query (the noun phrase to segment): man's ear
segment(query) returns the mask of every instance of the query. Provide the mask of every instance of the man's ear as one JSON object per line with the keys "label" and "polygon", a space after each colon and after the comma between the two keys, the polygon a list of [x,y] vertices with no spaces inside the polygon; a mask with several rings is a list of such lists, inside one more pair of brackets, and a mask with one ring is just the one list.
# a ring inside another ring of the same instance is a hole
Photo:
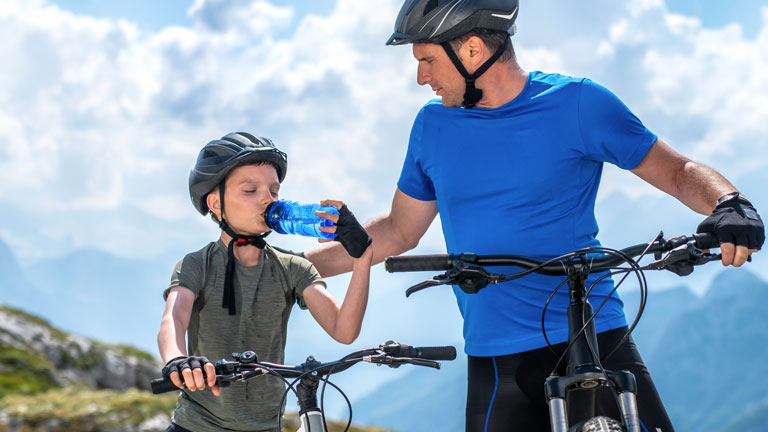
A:
{"label": "man's ear", "polygon": [[463,43],[460,49],[460,54],[463,54],[463,58],[461,57],[469,73],[473,73],[484,61],[486,56],[485,55],[487,48],[485,44],[481,38],[477,36],[472,36]]}

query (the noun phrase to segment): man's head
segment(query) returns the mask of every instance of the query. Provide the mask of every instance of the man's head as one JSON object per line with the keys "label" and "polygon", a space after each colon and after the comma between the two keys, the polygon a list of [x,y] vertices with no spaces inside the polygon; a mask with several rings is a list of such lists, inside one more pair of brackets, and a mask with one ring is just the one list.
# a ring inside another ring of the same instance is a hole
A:
{"label": "man's head", "polygon": [[[429,85],[436,94],[442,97],[442,105],[449,107],[460,107],[465,103],[467,86],[465,79],[458,70],[442,46],[430,43],[413,43],[413,54],[418,63],[417,78],[418,85]],[[467,71],[474,72],[488,60],[504,43],[508,33],[477,29],[448,42]],[[510,43],[502,53],[498,61],[502,63],[514,59],[514,52]]]}
{"label": "man's head", "polygon": [[[287,169],[287,155],[275,147],[271,140],[242,132],[228,134],[220,139],[214,140],[205,145],[200,152],[196,163],[189,176],[190,197],[196,209],[203,215],[211,213],[218,222],[222,221],[222,213],[227,215],[234,214],[235,208],[225,211],[225,203],[229,205],[231,200],[224,201],[225,192],[240,200],[241,204],[252,207],[249,211],[257,210],[261,202],[275,199],[279,185],[285,177]],[[263,207],[260,212],[263,221]],[[274,194],[274,199],[268,197]]]}
{"label": "man's head", "polygon": [[[471,108],[482,98],[482,90],[475,88],[475,80],[498,60],[507,61],[515,56],[508,38],[516,32],[514,24],[518,10],[518,0],[407,0],[401,9],[395,25],[395,31],[387,42],[387,46],[414,43],[414,54],[420,63],[419,84],[428,84],[437,90],[434,84],[422,78],[422,57],[436,54],[430,57],[438,58],[434,48],[439,44],[458,73],[464,80],[464,94],[460,104],[455,103],[453,94],[446,96],[447,91],[454,86],[450,83],[436,83],[444,86],[443,103],[447,106],[457,106],[462,105]],[[477,51],[468,64],[469,55],[473,53],[466,44],[478,40],[483,44],[483,62],[478,64]]]}

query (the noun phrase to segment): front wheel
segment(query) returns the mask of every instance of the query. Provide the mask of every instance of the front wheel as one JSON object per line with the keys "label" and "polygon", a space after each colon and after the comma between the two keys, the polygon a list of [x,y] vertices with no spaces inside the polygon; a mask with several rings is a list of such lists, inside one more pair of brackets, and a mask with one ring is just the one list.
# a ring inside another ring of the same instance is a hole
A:
{"label": "front wheel", "polygon": [[624,432],[625,430],[622,424],[614,419],[602,416],[592,418],[585,422],[576,432]]}

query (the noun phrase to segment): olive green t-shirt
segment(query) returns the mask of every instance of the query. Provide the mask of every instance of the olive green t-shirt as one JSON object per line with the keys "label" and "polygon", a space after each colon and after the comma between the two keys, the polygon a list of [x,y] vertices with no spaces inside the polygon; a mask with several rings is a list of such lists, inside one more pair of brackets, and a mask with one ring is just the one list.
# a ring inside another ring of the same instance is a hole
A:
{"label": "olive green t-shirt", "polygon": [[[323,282],[318,272],[308,260],[298,256],[281,252],[267,245],[263,250],[259,263],[254,266],[245,266],[236,261],[234,283],[236,315],[229,315],[228,310],[222,307],[223,288],[227,258],[227,246],[221,240],[211,243],[199,251],[188,254],[178,262],[173,272],[170,285],[163,294],[166,298],[171,288],[179,286],[190,290],[196,295],[187,333],[189,355],[205,356],[213,362],[223,358],[230,359],[232,353],[254,350],[260,360],[283,364],[288,320],[293,305],[307,287],[316,282]],[[215,397],[209,389],[192,392],[185,390],[181,392],[172,420],[177,425],[194,432],[247,431],[276,431],[282,408],[280,403],[285,386],[278,378],[266,375],[243,382],[238,382],[222,389],[220,397]]]}

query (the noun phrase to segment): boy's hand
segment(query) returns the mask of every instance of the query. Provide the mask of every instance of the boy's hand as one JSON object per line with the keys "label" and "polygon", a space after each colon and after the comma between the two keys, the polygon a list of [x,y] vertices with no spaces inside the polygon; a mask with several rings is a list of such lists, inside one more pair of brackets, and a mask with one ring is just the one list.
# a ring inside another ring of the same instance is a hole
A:
{"label": "boy's hand", "polygon": [[321,239],[320,242],[335,241],[339,241],[352,258],[360,258],[372,242],[371,238],[352,213],[343,202],[334,200],[324,200],[320,204],[324,206],[330,205],[336,207],[339,211],[340,215],[322,212],[316,212],[316,215],[332,221],[337,225],[334,227],[321,227],[320,230],[325,232],[334,233],[338,236],[333,239]]}
{"label": "boy's hand", "polygon": [[178,388],[192,391],[205,389],[206,384],[211,388],[214,395],[220,396],[220,391],[219,387],[215,385],[216,379],[216,375],[214,365],[206,357],[200,356],[182,357],[171,359],[162,369],[162,376],[167,379],[170,379]]}

